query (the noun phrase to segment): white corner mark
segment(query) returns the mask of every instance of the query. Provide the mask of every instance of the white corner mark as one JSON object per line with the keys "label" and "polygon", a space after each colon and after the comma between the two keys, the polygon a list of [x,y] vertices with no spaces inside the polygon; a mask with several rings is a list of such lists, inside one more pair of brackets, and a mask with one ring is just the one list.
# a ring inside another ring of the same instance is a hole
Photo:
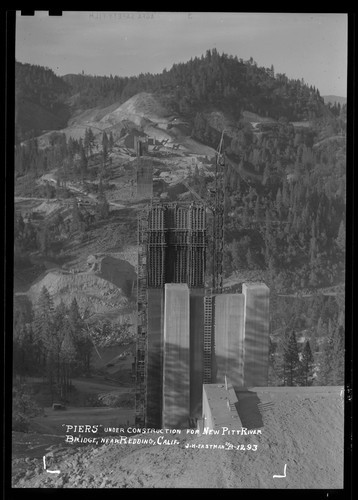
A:
{"label": "white corner mark", "polygon": [[47,470],[46,465],[46,456],[43,456],[43,460],[44,468],[48,473],[57,474],[61,473],[60,472],[60,470]]}
{"label": "white corner mark", "polygon": [[285,478],[286,476],[286,472],[287,464],[285,464],[284,469],[284,475],[273,475],[273,478]]}

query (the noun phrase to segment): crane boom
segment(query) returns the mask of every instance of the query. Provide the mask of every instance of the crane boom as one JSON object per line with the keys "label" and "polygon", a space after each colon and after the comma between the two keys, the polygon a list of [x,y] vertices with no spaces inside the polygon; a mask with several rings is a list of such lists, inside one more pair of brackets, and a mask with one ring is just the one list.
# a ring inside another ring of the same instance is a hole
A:
{"label": "crane boom", "polygon": [[188,183],[185,179],[182,179],[181,182],[196,198],[200,203],[207,204],[207,202],[203,200],[200,196]]}

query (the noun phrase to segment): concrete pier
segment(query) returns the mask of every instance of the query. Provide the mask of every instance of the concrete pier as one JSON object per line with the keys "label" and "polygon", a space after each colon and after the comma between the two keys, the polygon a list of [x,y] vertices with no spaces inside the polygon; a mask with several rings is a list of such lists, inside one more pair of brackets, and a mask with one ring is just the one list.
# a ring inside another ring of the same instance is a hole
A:
{"label": "concrete pier", "polygon": [[163,379],[162,375],[163,365],[163,326],[164,304],[164,290],[156,288],[148,288],[148,346],[147,369],[147,425],[151,427],[160,428],[162,417],[162,387]]}
{"label": "concrete pier", "polygon": [[190,290],[190,417],[194,419],[197,418],[201,418],[202,410],[202,392],[204,361],[204,298],[205,292],[203,288],[194,288]]}
{"label": "concrete pier", "polygon": [[190,343],[189,326],[190,322],[189,313],[189,289],[187,284],[165,284],[164,323],[164,347],[163,370],[163,399],[162,424],[164,428],[183,428],[187,427],[190,414]]}
{"label": "concrete pier", "polygon": [[244,320],[245,296],[241,294],[224,294],[215,296],[215,364],[213,365],[214,373],[213,381],[220,383],[224,383],[225,379],[225,375],[229,378],[234,386],[242,386],[244,383]]}
{"label": "concrete pier", "polygon": [[252,283],[248,284],[244,283],[242,286],[242,293],[245,297],[245,325],[244,348],[244,384],[246,387],[259,386],[268,386],[268,380],[269,335],[269,288],[263,283]]}

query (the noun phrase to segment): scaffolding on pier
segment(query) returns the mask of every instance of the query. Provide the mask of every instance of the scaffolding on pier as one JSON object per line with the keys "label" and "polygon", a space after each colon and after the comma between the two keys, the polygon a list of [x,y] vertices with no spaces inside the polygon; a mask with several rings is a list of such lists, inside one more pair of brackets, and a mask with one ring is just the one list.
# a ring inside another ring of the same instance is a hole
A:
{"label": "scaffolding on pier", "polygon": [[137,339],[135,417],[136,425],[146,425],[147,403],[147,359],[148,337],[148,288],[163,289],[165,283],[187,283],[190,288],[204,288],[205,284],[206,240],[206,210],[203,204],[195,202],[167,203],[152,201],[152,203],[141,212],[138,219],[138,281],[137,288],[138,316]]}

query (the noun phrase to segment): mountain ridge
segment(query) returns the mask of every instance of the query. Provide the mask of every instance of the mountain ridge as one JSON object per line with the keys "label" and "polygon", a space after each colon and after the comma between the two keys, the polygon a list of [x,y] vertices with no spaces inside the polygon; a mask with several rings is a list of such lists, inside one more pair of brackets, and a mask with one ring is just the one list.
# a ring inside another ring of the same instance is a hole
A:
{"label": "mountain ridge", "polygon": [[332,105],[335,103],[342,105],[347,103],[347,98],[342,96],[332,95],[325,95],[321,97],[324,99],[325,104],[331,103]]}
{"label": "mountain ridge", "polygon": [[[105,107],[117,102],[122,105],[132,97],[142,92],[154,94],[164,102],[166,107],[170,107],[172,114],[178,113],[187,119],[193,120],[197,112],[206,112],[212,108],[231,113],[238,120],[244,111],[255,113],[263,117],[282,118],[292,121],[298,121],[329,116],[330,112],[316,88],[305,84],[303,80],[290,79],[284,74],[275,74],[273,68],[259,67],[252,59],[244,61],[236,56],[230,56],[213,49],[200,57],[195,57],[184,63],[174,64],[170,70],[165,70],[159,74],[142,74],[132,77],[77,75],[72,74],[59,77],[48,69],[23,63],[16,62],[16,77],[17,97],[16,101],[18,134],[22,139],[33,131],[35,136],[41,132],[39,124],[31,130],[31,123],[22,120],[22,97],[37,102],[42,99],[49,111],[57,111],[56,106],[61,108],[68,121],[79,109],[89,109],[97,106]],[[54,128],[60,128],[64,126],[63,118],[61,124]]]}

